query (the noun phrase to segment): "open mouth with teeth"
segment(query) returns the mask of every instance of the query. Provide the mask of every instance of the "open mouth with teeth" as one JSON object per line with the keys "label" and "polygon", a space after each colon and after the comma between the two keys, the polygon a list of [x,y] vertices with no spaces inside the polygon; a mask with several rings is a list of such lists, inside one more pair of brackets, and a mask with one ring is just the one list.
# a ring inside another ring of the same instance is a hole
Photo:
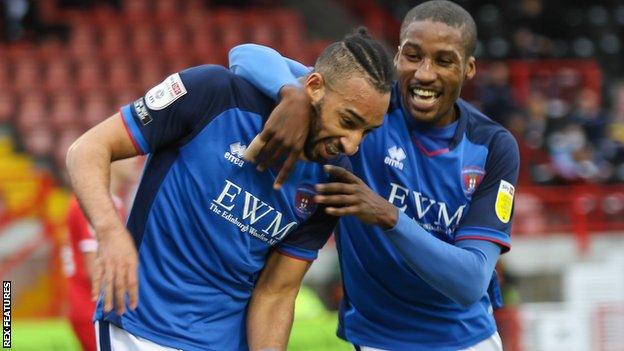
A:
{"label": "open mouth with teeth", "polygon": [[441,93],[434,90],[424,88],[416,87],[410,89],[411,101],[414,106],[418,110],[429,110],[433,108],[440,97]]}
{"label": "open mouth with teeth", "polygon": [[330,159],[335,157],[340,154],[340,150],[338,146],[337,146],[333,143],[329,141],[328,141],[324,143],[324,154],[326,154],[321,156],[326,159]]}

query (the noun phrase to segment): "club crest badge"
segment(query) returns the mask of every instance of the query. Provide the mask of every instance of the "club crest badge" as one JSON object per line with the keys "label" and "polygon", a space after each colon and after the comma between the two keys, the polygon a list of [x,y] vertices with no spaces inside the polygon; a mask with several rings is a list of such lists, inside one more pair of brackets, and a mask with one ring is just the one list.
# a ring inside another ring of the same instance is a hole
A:
{"label": "club crest badge", "polygon": [[485,174],[485,170],[479,167],[475,166],[469,166],[462,169],[461,173],[463,190],[466,195],[471,195],[482,181]]}
{"label": "club crest badge", "polygon": [[312,215],[315,212],[317,205],[314,201],[314,197],[316,193],[313,186],[309,184],[301,184],[297,189],[295,196],[295,211],[297,216],[302,219],[305,219]]}

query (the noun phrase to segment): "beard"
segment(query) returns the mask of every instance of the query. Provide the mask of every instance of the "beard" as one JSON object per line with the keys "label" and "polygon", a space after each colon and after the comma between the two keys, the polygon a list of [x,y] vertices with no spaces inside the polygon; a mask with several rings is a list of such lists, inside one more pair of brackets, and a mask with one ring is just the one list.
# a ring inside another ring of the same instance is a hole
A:
{"label": "beard", "polygon": [[320,117],[323,104],[323,99],[314,104],[312,104],[311,117],[309,132],[305,142],[303,151],[306,158],[311,161],[316,162],[320,161],[321,159],[315,152],[315,148],[317,141],[317,137],[321,129]]}

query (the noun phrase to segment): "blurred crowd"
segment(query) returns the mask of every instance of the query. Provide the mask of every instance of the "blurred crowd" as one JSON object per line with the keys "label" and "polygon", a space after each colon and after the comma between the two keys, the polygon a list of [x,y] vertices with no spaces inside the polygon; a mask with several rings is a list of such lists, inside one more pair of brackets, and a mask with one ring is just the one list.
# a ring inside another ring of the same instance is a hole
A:
{"label": "blurred crowd", "polygon": [[579,84],[578,72],[571,70],[565,70],[543,82],[531,87],[530,92],[524,103],[520,103],[514,97],[512,85],[509,78],[509,69],[504,61],[494,61],[481,77],[475,92],[476,103],[486,114],[505,126],[516,136],[521,150],[522,168],[521,180],[542,184],[557,184],[583,181],[608,183],[624,181],[624,81],[614,83],[607,88],[603,99],[600,92]]}
{"label": "blurred crowd", "polygon": [[[518,140],[522,156],[521,183],[564,184],[578,182],[593,182],[608,183],[624,181],[624,62],[621,58],[624,52],[621,39],[624,35],[624,4],[614,0],[595,1],[587,4],[560,0],[520,0],[516,2],[463,0],[456,0],[475,16],[479,30],[477,54],[479,68],[477,78],[466,90],[465,98],[479,106],[485,113],[511,130]],[[119,0],[59,0],[55,1],[0,0],[0,36],[6,42],[25,40],[43,41],[50,36],[66,41],[73,38],[70,26],[50,16],[49,3],[61,9],[87,9],[104,5],[116,10],[123,10],[123,2]],[[587,73],[581,68],[562,68],[545,75],[533,72],[527,84],[521,87],[514,77],[516,66],[509,63],[518,59],[528,62],[555,59],[589,60],[597,66],[593,85],[587,83]],[[398,23],[406,11],[420,1],[405,0],[378,1],[371,11],[385,11]],[[226,6],[264,8],[286,2],[274,0],[235,1],[210,0],[201,3],[212,8]],[[41,128],[41,136],[31,140],[54,139],[64,145],[79,134],[80,130],[67,132],[64,126],[62,135],[56,137]],[[96,111],[101,114],[94,118],[94,123],[107,116],[106,100],[98,92],[93,99],[100,103],[87,111]],[[0,95],[0,117],[17,109],[7,96]],[[56,158],[62,159],[64,151],[60,150]],[[28,110],[26,103],[19,110]],[[36,97],[37,93],[29,93],[29,97]],[[389,43],[398,38],[387,38]],[[5,116],[3,120],[16,120]],[[72,109],[59,108],[61,112]],[[37,133],[29,128],[29,134]],[[20,133],[25,129],[17,126]]]}

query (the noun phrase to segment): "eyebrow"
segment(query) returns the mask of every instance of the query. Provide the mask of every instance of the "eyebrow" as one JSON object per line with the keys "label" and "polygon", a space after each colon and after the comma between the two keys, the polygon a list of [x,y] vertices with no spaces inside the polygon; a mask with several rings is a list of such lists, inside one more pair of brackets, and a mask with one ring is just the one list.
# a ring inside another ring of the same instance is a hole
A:
{"label": "eyebrow", "polygon": [[[461,59],[461,55],[459,55],[456,51],[450,50],[440,50],[436,52],[437,54],[446,55],[451,55],[455,57],[457,59]],[[402,47],[404,47],[409,46],[419,50],[423,50],[422,49],[418,44],[414,43],[408,41],[404,43]]]}
{"label": "eyebrow", "polygon": [[[345,111],[351,116],[358,121],[359,124],[364,126],[368,125],[368,124],[365,119],[361,116],[355,111],[349,108],[346,108]],[[374,129],[379,127],[383,124],[378,124],[380,125],[371,125],[370,128]]]}

